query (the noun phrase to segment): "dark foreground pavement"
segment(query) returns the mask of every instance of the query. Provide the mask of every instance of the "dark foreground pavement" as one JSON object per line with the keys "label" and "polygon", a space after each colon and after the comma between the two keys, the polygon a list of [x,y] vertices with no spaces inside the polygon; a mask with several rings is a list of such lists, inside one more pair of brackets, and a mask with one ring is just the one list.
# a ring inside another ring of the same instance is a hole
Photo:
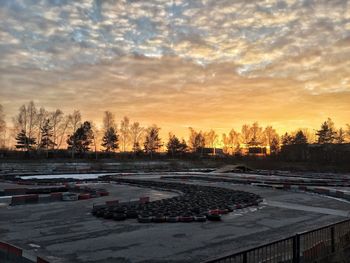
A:
{"label": "dark foreground pavement", "polygon": [[9,207],[0,207],[0,233],[1,239],[43,256],[53,263],[65,262],[69,263],[92,262],[104,263],[117,262],[198,262],[202,260],[264,243],[294,234],[298,232],[318,227],[344,219],[350,210],[350,204],[345,202],[321,196],[302,193],[297,193],[271,189],[267,189],[244,185],[211,184],[260,194],[265,200],[261,206],[248,208],[223,216],[223,222],[159,224],[140,224],[133,220],[118,222],[95,218],[90,213],[93,202],[100,202],[111,199],[129,200],[145,195],[149,195],[153,198],[164,198],[175,194],[157,191],[127,186],[113,185],[107,186],[113,195],[102,199],[93,199],[79,202],[43,204]]}

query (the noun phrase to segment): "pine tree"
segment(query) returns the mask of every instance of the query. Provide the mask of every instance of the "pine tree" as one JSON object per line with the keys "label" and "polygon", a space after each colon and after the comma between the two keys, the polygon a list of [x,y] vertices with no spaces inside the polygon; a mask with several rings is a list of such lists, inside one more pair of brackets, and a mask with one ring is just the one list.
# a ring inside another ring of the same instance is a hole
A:
{"label": "pine tree", "polygon": [[114,151],[119,148],[119,137],[116,131],[113,127],[109,127],[105,132],[103,137],[101,146],[104,147],[106,152]]}
{"label": "pine tree", "polygon": [[329,117],[328,120],[324,122],[321,126],[321,129],[317,131],[316,135],[318,136],[318,143],[321,144],[333,143],[335,139],[336,135],[336,132],[334,128],[334,124],[332,120]]}
{"label": "pine tree", "polygon": [[346,132],[342,129],[344,128],[340,128],[336,134],[335,139],[336,143],[341,144],[345,142],[346,138]]}
{"label": "pine tree", "polygon": [[298,145],[302,144],[306,144],[308,143],[307,140],[306,136],[304,134],[300,129],[296,134],[293,139],[293,144],[298,144]]}
{"label": "pine tree", "polygon": [[132,149],[134,154],[138,155],[142,153],[142,150],[139,142],[135,142],[133,145]]}
{"label": "pine tree", "polygon": [[77,151],[77,153],[84,153],[90,150],[90,146],[92,143],[93,138],[94,138],[92,129],[91,124],[90,122],[84,122],[74,133],[73,135],[69,136],[68,141],[67,139],[68,149],[72,151],[72,156],[74,159],[74,155]]}
{"label": "pine tree", "polygon": [[289,145],[293,144],[293,137],[287,133],[284,133],[286,134],[282,135],[281,139],[282,141],[282,145]]}
{"label": "pine tree", "polygon": [[271,142],[270,147],[270,153],[273,154],[277,154],[279,150],[280,147],[279,142],[277,137],[274,137]]}
{"label": "pine tree", "polygon": [[21,132],[17,134],[16,139],[17,142],[15,146],[17,149],[21,149],[29,151],[30,150],[31,150],[36,143],[34,138],[29,138],[24,130],[21,130]]}
{"label": "pine tree", "polygon": [[175,135],[169,135],[169,140],[167,144],[167,148],[168,154],[171,154],[172,156],[173,157],[177,155],[185,153],[185,152],[187,148],[186,142],[184,140],[180,141]]}
{"label": "pine tree", "polygon": [[42,137],[41,142],[39,146],[40,149],[45,149],[48,156],[48,153],[49,149],[53,149],[56,145],[56,143],[52,140],[53,136],[53,127],[50,123],[50,121],[48,118],[41,129]]}

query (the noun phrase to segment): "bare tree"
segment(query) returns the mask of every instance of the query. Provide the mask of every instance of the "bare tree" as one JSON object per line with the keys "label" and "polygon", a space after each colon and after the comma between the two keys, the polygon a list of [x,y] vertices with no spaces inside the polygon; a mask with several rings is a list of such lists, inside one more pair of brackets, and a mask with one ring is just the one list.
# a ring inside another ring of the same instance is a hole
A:
{"label": "bare tree", "polygon": [[240,134],[233,129],[232,128],[228,135],[224,134],[222,135],[222,139],[224,146],[225,153],[232,154],[236,153],[236,150],[240,148]]}
{"label": "bare tree", "polygon": [[56,145],[58,144],[59,130],[59,129],[64,118],[63,112],[59,109],[56,109],[55,111],[50,114],[50,122],[52,126],[53,132],[53,141],[55,144]]}
{"label": "bare tree", "polygon": [[[71,150],[72,158],[74,159],[75,152],[77,147],[76,142],[76,140],[69,140],[74,135],[81,124],[81,114],[79,110],[74,110],[73,114],[69,115],[68,119],[69,121],[69,127],[68,140],[71,144],[67,146]],[[68,142],[66,143],[68,144]]]}
{"label": "bare tree", "polygon": [[209,132],[204,133],[205,140],[206,144],[206,146],[213,149],[213,150],[212,154],[215,155],[216,153],[215,151],[215,147],[218,141],[218,136],[215,131],[211,129]]}
{"label": "bare tree", "polygon": [[106,111],[104,112],[103,123],[103,130],[106,131],[111,128],[112,128],[116,129],[117,127],[116,123],[115,122],[115,116],[112,112],[108,111]]}
{"label": "bare tree", "polygon": [[14,135],[19,132],[23,130],[27,133],[27,109],[25,105],[22,105],[19,109],[19,110],[18,114],[14,117],[13,118],[13,125],[15,130],[15,134]]}
{"label": "bare tree", "polygon": [[129,141],[130,135],[130,123],[129,118],[125,116],[121,122],[120,129],[120,139],[122,147],[122,151],[125,152],[126,150],[127,145]]}
{"label": "bare tree", "polygon": [[5,115],[3,111],[3,107],[0,103],[0,148],[5,148],[6,134],[6,128]]}
{"label": "bare tree", "polygon": [[73,114],[69,115],[70,125],[70,130],[74,133],[81,124],[82,117],[80,111],[78,110],[74,110]]}
{"label": "bare tree", "polygon": [[144,128],[140,126],[141,125],[137,122],[134,122],[130,127],[130,134],[132,146],[133,152],[136,153],[140,144],[141,144],[141,140],[144,133]]}
{"label": "bare tree", "polygon": [[299,130],[300,132],[301,130],[306,137],[308,142],[309,143],[314,143],[318,140],[316,140],[316,136],[315,132],[314,132],[311,130],[307,128],[300,128],[302,129],[298,129],[298,131],[295,131],[292,135],[294,135],[294,137]]}
{"label": "bare tree", "polygon": [[28,141],[33,142],[31,141],[35,141],[35,137],[34,134],[37,128],[37,110],[35,105],[33,101],[30,101],[28,105],[22,105],[19,109],[19,113],[13,118],[14,126],[16,131],[16,135],[21,134],[26,137]]}
{"label": "bare tree", "polygon": [[41,107],[38,112],[37,115],[37,125],[38,127],[37,132],[36,141],[39,147],[40,144],[41,145],[42,140],[42,136],[43,128],[47,121],[48,115],[49,113],[42,107]]}
{"label": "bare tree", "polygon": [[271,146],[273,142],[275,143],[274,139],[279,140],[279,136],[275,129],[274,130],[272,126],[267,126],[264,130],[262,135],[263,139],[263,143],[268,146]]}
{"label": "bare tree", "polygon": [[95,156],[96,161],[98,158],[97,146],[98,144],[98,137],[100,133],[100,131],[95,124],[91,121],[90,120],[92,135],[92,139],[94,148]]}
{"label": "bare tree", "polygon": [[200,151],[202,156],[203,154],[203,149],[205,146],[205,138],[202,132],[202,131],[197,132],[192,128],[190,126],[189,131],[190,129],[190,134],[189,138],[188,143],[192,152],[195,152],[193,153]]}
{"label": "bare tree", "polygon": [[231,150],[232,148],[230,146],[228,137],[225,132],[224,134],[223,132],[222,136],[223,150],[224,153],[228,154],[232,154],[232,150]]}
{"label": "bare tree", "polygon": [[258,122],[254,122],[252,126],[250,128],[250,140],[248,144],[252,146],[258,146],[262,141],[262,127],[259,126]]}
{"label": "bare tree", "polygon": [[350,124],[346,124],[347,128],[346,129],[346,141],[349,142],[350,142]]}
{"label": "bare tree", "polygon": [[65,115],[63,118],[63,119],[58,127],[57,138],[58,143],[57,144],[57,149],[61,149],[62,145],[66,138],[68,134],[67,133],[68,129],[70,125],[71,119],[70,120],[71,115]]}
{"label": "bare tree", "polygon": [[251,136],[251,129],[249,125],[245,124],[242,127],[241,132],[242,142],[247,145],[249,144]]}
{"label": "bare tree", "polygon": [[206,144],[206,146],[211,148],[215,148],[215,146],[218,141],[218,136],[214,130],[210,130],[209,132],[204,133],[205,140]]}
{"label": "bare tree", "polygon": [[33,139],[35,138],[34,135],[35,130],[37,127],[37,110],[35,105],[33,101],[30,101],[27,107],[28,127],[28,135],[27,135],[29,139]]}

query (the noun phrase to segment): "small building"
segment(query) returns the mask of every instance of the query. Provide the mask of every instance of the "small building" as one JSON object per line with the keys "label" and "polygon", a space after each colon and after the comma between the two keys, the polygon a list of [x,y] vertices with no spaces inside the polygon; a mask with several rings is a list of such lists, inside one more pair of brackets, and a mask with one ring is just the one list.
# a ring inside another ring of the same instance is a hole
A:
{"label": "small building", "polygon": [[269,154],[266,146],[255,146],[253,147],[248,147],[248,155],[253,156],[265,156]]}
{"label": "small building", "polygon": [[197,150],[197,153],[202,155],[205,156],[223,156],[224,154],[223,149],[221,148],[201,148]]}
{"label": "small building", "polygon": [[270,146],[263,145],[251,146],[250,146],[246,144],[242,144],[241,147],[242,150],[241,151],[242,155],[251,156],[259,156],[263,157],[269,155],[270,155]]}

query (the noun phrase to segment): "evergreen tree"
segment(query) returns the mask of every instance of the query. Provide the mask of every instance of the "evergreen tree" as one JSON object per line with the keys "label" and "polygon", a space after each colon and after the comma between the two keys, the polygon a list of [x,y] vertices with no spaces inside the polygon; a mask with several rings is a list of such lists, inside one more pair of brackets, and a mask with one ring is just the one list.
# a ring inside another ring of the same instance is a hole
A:
{"label": "evergreen tree", "polygon": [[15,146],[17,149],[21,149],[29,151],[30,150],[31,150],[36,143],[34,138],[29,138],[24,130],[21,130],[21,132],[17,134],[16,139],[17,142]]}
{"label": "evergreen tree", "polygon": [[282,145],[289,145],[293,144],[293,140],[294,138],[286,132],[283,136],[282,134],[281,141],[282,139]]}
{"label": "evergreen tree", "polygon": [[42,135],[41,141],[39,147],[41,149],[45,149],[48,156],[48,151],[49,149],[53,149],[56,145],[56,143],[52,140],[53,136],[53,127],[50,123],[50,119],[46,119],[44,124],[42,128],[41,126],[41,137]]}
{"label": "evergreen tree", "polygon": [[114,151],[119,148],[119,137],[114,127],[109,127],[105,132],[103,137],[101,146],[105,148],[106,152]]}
{"label": "evergreen tree", "polygon": [[278,138],[276,137],[274,137],[271,142],[270,147],[270,154],[277,154],[278,152],[280,147]]}
{"label": "evergreen tree", "polygon": [[346,138],[346,132],[342,129],[344,128],[340,128],[336,134],[335,138],[335,142],[339,144],[341,144],[345,142]]}
{"label": "evergreen tree", "polygon": [[91,123],[86,121],[75,131],[73,135],[69,136],[68,141],[67,139],[68,149],[72,151],[72,156],[74,159],[74,154],[77,153],[84,153],[90,150],[90,146],[92,143],[94,137],[91,125]]}
{"label": "evergreen tree", "polygon": [[304,133],[300,130],[296,133],[296,134],[293,139],[293,144],[299,144],[297,145],[303,144],[307,144],[308,142],[307,143],[307,138]]}
{"label": "evergreen tree", "polygon": [[139,142],[135,141],[137,142],[134,142],[132,149],[132,150],[134,154],[138,155],[142,153],[142,150]]}
{"label": "evergreen tree", "polygon": [[335,139],[336,135],[336,132],[334,128],[334,124],[332,120],[329,117],[328,120],[324,122],[321,126],[321,129],[317,131],[316,135],[318,136],[318,143],[321,144],[333,143]]}
{"label": "evergreen tree", "polygon": [[185,152],[187,148],[186,142],[184,140],[180,141],[175,135],[171,135],[170,133],[169,138],[169,140],[167,144],[167,148],[168,154],[171,154],[172,156],[173,157],[177,155],[185,153]]}

